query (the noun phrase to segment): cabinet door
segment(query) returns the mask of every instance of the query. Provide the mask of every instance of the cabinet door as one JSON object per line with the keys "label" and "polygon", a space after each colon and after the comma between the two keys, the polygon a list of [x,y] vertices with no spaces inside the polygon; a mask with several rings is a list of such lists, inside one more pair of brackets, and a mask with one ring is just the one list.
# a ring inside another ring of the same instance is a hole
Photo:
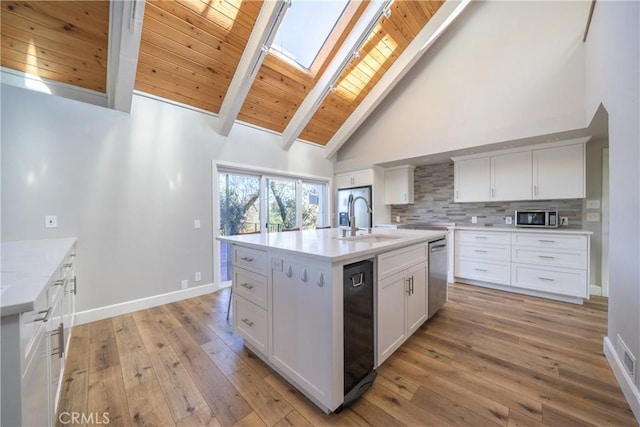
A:
{"label": "cabinet door", "polygon": [[378,366],[396,350],[404,341],[406,336],[405,323],[405,297],[409,289],[409,284],[403,272],[379,281],[378,286],[377,313],[377,360],[376,365]]}
{"label": "cabinet door", "polygon": [[48,329],[50,344],[50,387],[52,410],[55,412],[59,395],[59,385],[62,375],[63,368],[64,344],[63,309],[63,303],[64,299],[63,288],[59,288],[56,295],[53,300],[52,305],[52,309],[49,321],[46,324]]}
{"label": "cabinet door", "polygon": [[[44,426],[56,424],[50,422],[53,410],[50,406],[49,392],[50,388],[49,382],[48,361],[49,356],[48,345],[48,338],[46,334],[46,328],[42,327],[38,331],[35,336],[32,357],[28,363],[22,378],[22,425],[27,426]],[[16,386],[16,392],[20,391]]]}
{"label": "cabinet door", "polygon": [[490,188],[491,180],[490,171],[491,161],[490,157],[483,157],[481,158],[456,161],[454,165],[454,202],[460,202],[491,201]]}
{"label": "cabinet door", "polygon": [[407,334],[410,335],[427,319],[428,295],[427,289],[428,283],[428,263],[424,262],[408,270],[406,275],[409,280],[411,293],[407,294],[406,301]]}
{"label": "cabinet door", "polygon": [[533,150],[533,168],[534,190],[533,199],[540,199],[585,198],[585,172],[584,143],[564,146],[537,150]]}
{"label": "cabinet door", "polygon": [[348,188],[352,187],[353,185],[353,179],[352,174],[348,173],[344,174],[336,174],[335,177],[335,185],[337,189]]}
{"label": "cabinet door", "polygon": [[332,405],[331,394],[333,359],[334,352],[332,319],[334,314],[333,310],[331,286],[331,267],[321,268],[297,261],[284,259],[282,270],[272,269],[272,304],[271,308],[273,337],[272,341],[271,360],[281,369],[301,384],[310,394],[328,407]]}
{"label": "cabinet door", "polygon": [[522,152],[510,153],[491,157],[491,200],[497,201],[516,200],[524,200],[531,199],[532,195],[532,163],[530,150]]}
{"label": "cabinet door", "polygon": [[373,172],[370,168],[365,170],[357,171],[352,173],[353,179],[353,186],[359,187],[364,186],[373,185]]}
{"label": "cabinet door", "polygon": [[413,169],[409,168],[386,170],[385,173],[385,204],[408,204],[414,202],[413,179]]}

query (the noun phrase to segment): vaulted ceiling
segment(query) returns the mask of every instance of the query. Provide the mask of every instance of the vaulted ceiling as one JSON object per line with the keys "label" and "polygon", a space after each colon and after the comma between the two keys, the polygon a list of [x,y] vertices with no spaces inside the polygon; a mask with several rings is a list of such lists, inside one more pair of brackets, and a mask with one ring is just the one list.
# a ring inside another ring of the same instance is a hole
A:
{"label": "vaulted ceiling", "polygon": [[[1,19],[3,73],[15,71],[37,77],[46,82],[56,82],[94,92],[106,99],[105,105],[129,111],[131,92],[135,90],[212,113],[233,121],[237,120],[282,134],[284,139],[299,139],[324,146],[331,142],[360,106],[365,117],[424,51],[424,40],[432,42],[449,16],[453,16],[459,2],[449,0],[454,4],[438,15],[443,2],[438,0],[407,1],[397,0],[389,5],[379,1],[351,1],[310,70],[304,69],[272,52],[262,55],[266,20],[278,16],[272,0],[231,0],[19,1],[3,0]],[[393,66],[415,40],[421,45],[413,48],[401,65]],[[379,83],[390,70],[395,77],[380,90]],[[111,99],[118,90],[124,93],[124,107]],[[237,103],[236,111],[224,109],[225,104]],[[362,120],[349,125],[352,133]],[[283,141],[286,149],[293,141]]]}

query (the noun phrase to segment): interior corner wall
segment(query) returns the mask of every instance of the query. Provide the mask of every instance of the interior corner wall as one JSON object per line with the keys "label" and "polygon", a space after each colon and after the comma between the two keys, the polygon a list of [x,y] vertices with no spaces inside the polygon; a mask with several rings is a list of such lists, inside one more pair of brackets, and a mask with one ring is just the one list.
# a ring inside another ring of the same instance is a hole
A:
{"label": "interior corner wall", "polygon": [[342,148],[338,151],[336,169],[345,170],[398,160],[586,127],[584,115],[584,48],[582,39],[590,1],[473,1],[414,66]]}
{"label": "interior corner wall", "polygon": [[[215,132],[216,117],[135,95],[131,115],[104,108],[10,86],[1,85],[1,132],[2,240],[32,239],[73,236],[78,237],[78,310],[83,311],[180,290],[181,279],[189,279],[189,286],[213,283],[212,160],[216,160],[328,178],[333,176],[333,163],[324,159],[323,149],[299,142],[287,151],[280,149],[280,136],[238,124],[226,139]],[[44,215],[58,215],[58,229],[44,229]],[[195,271],[202,272],[202,282],[193,282]],[[194,219],[201,220],[201,229],[194,229]]]}
{"label": "interior corner wall", "polygon": [[[610,199],[609,312],[608,338],[615,346],[618,333],[636,358],[640,360],[640,177],[638,166],[640,162],[640,78],[640,3],[635,1],[597,1],[586,45],[586,80],[588,121],[602,104],[607,111],[609,119]],[[640,375],[635,375],[636,394],[640,388]],[[640,413],[635,414],[640,420]]]}

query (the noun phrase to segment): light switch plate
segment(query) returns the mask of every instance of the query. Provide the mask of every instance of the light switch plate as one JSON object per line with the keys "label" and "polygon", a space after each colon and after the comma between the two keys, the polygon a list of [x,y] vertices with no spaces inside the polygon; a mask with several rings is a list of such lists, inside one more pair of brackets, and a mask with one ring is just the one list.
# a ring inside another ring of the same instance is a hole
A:
{"label": "light switch plate", "polygon": [[600,213],[598,212],[588,212],[586,216],[586,220],[589,222],[599,222],[600,220]]}
{"label": "light switch plate", "polygon": [[188,285],[188,280],[181,280],[181,289],[187,289]]}
{"label": "light switch plate", "polygon": [[194,229],[199,229],[201,228],[201,224],[199,219],[195,219],[194,222]]}
{"label": "light switch plate", "polygon": [[58,223],[57,222],[57,216],[55,215],[49,215],[45,216],[45,228],[57,228]]}
{"label": "light switch plate", "polygon": [[194,281],[201,281],[201,272],[195,272],[194,277]]}
{"label": "light switch plate", "polygon": [[471,221],[473,224],[477,224],[477,216],[472,216]]}
{"label": "light switch plate", "polygon": [[600,209],[600,200],[596,199],[592,200],[587,200],[586,204],[586,208],[589,209]]}

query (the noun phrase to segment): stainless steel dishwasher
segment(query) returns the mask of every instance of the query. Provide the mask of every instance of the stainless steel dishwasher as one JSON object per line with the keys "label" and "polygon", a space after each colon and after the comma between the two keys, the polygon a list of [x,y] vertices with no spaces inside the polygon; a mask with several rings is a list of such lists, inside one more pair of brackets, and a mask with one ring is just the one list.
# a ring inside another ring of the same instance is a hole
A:
{"label": "stainless steel dishwasher", "polygon": [[428,246],[429,253],[428,255],[429,259],[428,296],[428,318],[431,318],[442,306],[446,302],[447,292],[447,243],[446,239],[441,239],[430,242]]}

